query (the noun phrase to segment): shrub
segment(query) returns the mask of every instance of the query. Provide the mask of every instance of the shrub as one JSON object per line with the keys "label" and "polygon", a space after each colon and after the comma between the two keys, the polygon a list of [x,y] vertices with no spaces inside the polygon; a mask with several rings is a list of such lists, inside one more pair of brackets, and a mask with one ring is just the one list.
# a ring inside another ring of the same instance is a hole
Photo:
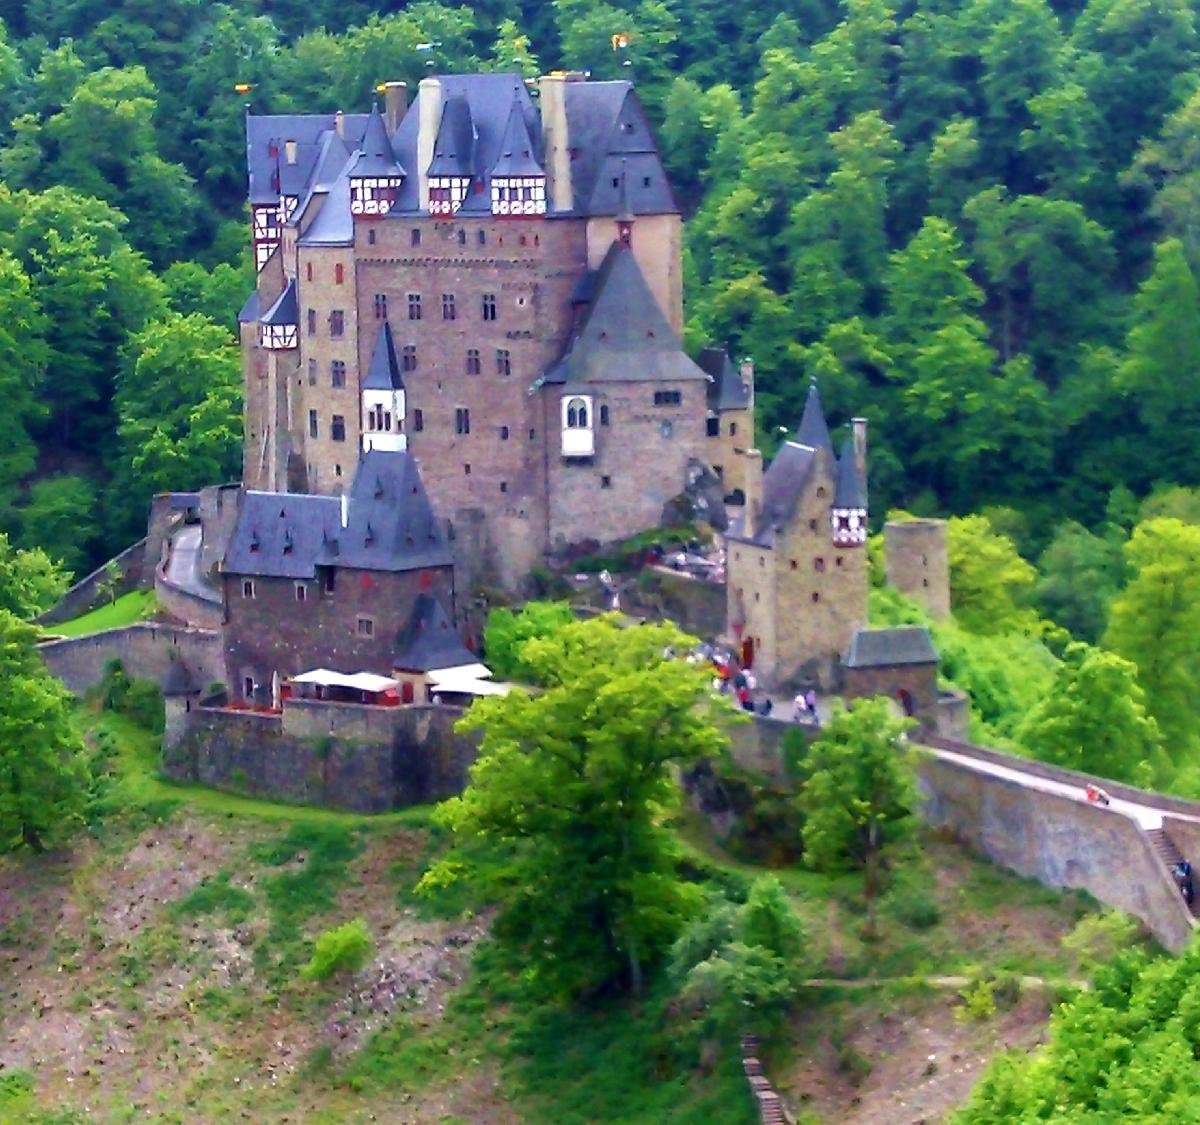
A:
{"label": "shrub", "polygon": [[125,716],[144,729],[156,733],[161,733],[166,725],[162,693],[156,684],[148,680],[133,679],[126,673],[120,661],[115,660],[107,663],[99,688],[100,703],[103,708]]}
{"label": "shrub", "polygon": [[960,994],[963,1004],[956,1010],[955,1017],[960,1022],[983,1022],[995,1016],[997,1009],[995,994],[995,981],[980,979],[961,990]]}
{"label": "shrub", "polygon": [[305,977],[315,980],[325,980],[337,973],[358,971],[366,963],[372,952],[373,942],[365,921],[361,918],[357,918],[326,931],[317,937],[312,958],[302,971]]}

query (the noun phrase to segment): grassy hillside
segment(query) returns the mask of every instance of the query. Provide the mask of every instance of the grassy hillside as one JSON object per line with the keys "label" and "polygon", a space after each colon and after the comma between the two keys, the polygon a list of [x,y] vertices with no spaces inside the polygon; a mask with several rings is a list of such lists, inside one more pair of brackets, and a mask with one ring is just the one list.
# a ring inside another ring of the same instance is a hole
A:
{"label": "grassy hillside", "polygon": [[[275,1122],[752,1122],[754,1113],[730,1043],[708,1042],[662,990],[638,1004],[572,1013],[530,1006],[488,953],[486,911],[474,914],[452,898],[432,903],[416,899],[412,886],[442,843],[425,809],[375,818],[281,806],[168,784],[154,777],[154,739],[117,716],[82,712],[80,722],[113,749],[113,778],[102,802],[122,810],[66,854],[0,860],[0,962],[6,969],[0,1016],[0,1122],[217,1122],[244,1118]],[[780,873],[820,950],[824,971],[770,1058],[771,1073],[792,1104],[818,1121],[930,1120],[964,1097],[979,1066],[997,1047],[1032,1040],[1078,965],[1060,942],[1093,907],[1078,896],[1059,897],[971,860],[949,843],[932,840],[908,857],[884,909],[884,938],[864,943],[856,883],[789,869]],[[352,977],[317,983],[300,976],[317,933],[355,916],[365,919],[376,944],[369,964]],[[960,991],[987,972],[1037,977],[1018,995],[1015,980],[1001,980],[999,1013],[974,1024],[956,1018]],[[699,823],[684,817],[679,826],[699,877],[733,882],[756,873],[709,845]]]}

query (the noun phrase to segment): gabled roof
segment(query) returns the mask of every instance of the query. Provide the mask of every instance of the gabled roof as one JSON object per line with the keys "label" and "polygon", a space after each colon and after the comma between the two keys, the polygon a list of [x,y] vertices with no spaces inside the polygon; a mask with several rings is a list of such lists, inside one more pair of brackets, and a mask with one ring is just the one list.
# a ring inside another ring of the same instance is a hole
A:
{"label": "gabled roof", "polygon": [[477,657],[467,649],[460,639],[440,601],[430,593],[421,593],[417,597],[409,624],[399,639],[393,665],[396,670],[415,672],[428,672],[433,670],[477,663]]}
{"label": "gabled roof", "polygon": [[468,99],[463,93],[447,98],[443,105],[442,116],[434,146],[433,158],[428,169],[428,175],[442,177],[469,177],[479,173],[475,161],[475,152],[477,136]]}
{"label": "gabled roof", "polygon": [[297,287],[295,278],[291,278],[281,294],[261,318],[261,323],[273,326],[295,326],[299,324]]}
{"label": "gabled roof", "polygon": [[859,629],[853,634],[844,663],[847,668],[865,668],[904,665],[936,664],[939,658],[928,630],[918,625],[886,629]]}
{"label": "gabled roof", "polygon": [[169,665],[162,684],[162,694],[166,697],[183,696],[199,692],[201,686],[196,680],[186,663],[180,658],[176,658],[169,661]]}
{"label": "gabled roof", "polygon": [[852,435],[848,435],[844,441],[836,472],[834,507],[846,509],[868,509],[866,482],[861,479],[854,453],[854,444]]}
{"label": "gabled roof", "polygon": [[740,370],[735,366],[725,348],[710,347],[703,350],[699,358],[699,365],[710,377],[708,396],[708,409],[718,411],[747,409],[750,404],[750,387],[742,378]]}
{"label": "gabled roof", "polygon": [[670,326],[648,286],[632,251],[616,242],[610,248],[595,278],[594,294],[566,354],[539,380],[539,385],[570,382],[623,381],[678,381],[707,380],[708,376],[682,350],[680,339]]}
{"label": "gabled roof", "polygon": [[[321,150],[322,135],[327,131],[335,131],[336,114],[246,115],[248,194],[250,204],[277,204],[280,194],[302,196],[311,180]],[[348,114],[343,116],[343,131],[346,139],[354,145],[361,138],[367,121],[367,114]],[[287,162],[287,141],[295,142],[296,160],[292,165]],[[277,152],[272,155],[273,145]]]}
{"label": "gabled roof", "polygon": [[238,323],[257,323],[260,318],[260,298],[257,288],[248,296],[238,315]]}
{"label": "gabled roof", "polygon": [[374,177],[396,177],[405,175],[404,169],[396,158],[377,104],[375,104],[369,116],[359,148],[348,169],[348,174],[351,178]]}
{"label": "gabled roof", "polygon": [[404,385],[389,323],[384,321],[377,336],[373,354],[363,385],[364,389],[375,390],[390,390],[403,389]]}
{"label": "gabled roof", "polygon": [[544,175],[544,169],[535,157],[534,145],[520,99],[514,97],[499,147],[498,156],[490,171],[491,177],[520,177]]}
{"label": "gabled roof", "polygon": [[302,494],[246,491],[223,563],[223,571],[239,576],[314,578],[317,566],[338,566],[389,573],[451,565],[451,556],[419,476],[417,465],[408,453],[373,450],[363,456],[345,504],[346,526],[342,526],[343,498]]}
{"label": "gabled roof", "polygon": [[797,432],[796,441],[815,449],[824,448],[832,454],[833,446],[823,410],[818,389],[815,380],[810,383],[802,417]]}
{"label": "gabled roof", "polygon": [[350,209],[349,177],[343,172],[330,188],[326,199],[320,210],[298,240],[300,246],[348,246],[352,244],[354,235],[353,221]]}

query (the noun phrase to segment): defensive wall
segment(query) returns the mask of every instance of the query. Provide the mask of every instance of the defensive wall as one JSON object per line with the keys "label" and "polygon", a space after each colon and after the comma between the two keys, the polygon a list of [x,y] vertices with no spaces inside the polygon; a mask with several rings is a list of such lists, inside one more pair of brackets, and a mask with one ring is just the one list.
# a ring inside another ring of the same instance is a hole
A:
{"label": "defensive wall", "polygon": [[215,599],[202,597],[171,582],[164,576],[164,564],[155,569],[154,587],[159,608],[180,621],[199,628],[215,631],[220,629],[223,623],[224,610],[217,594]]}
{"label": "defensive wall", "polygon": [[380,707],[312,701],[287,701],[281,714],[235,711],[208,704],[193,706],[163,750],[163,772],[174,780],[293,803],[320,804],[369,814],[455,796],[465,787],[468,770],[477,753],[477,738],[453,730],[462,709],[445,706]]}
{"label": "defensive wall", "polygon": [[[146,565],[146,549],[147,539],[143,538],[130,546],[110,560],[74,584],[56,604],[36,619],[39,624],[51,625],[74,618],[95,608],[111,596],[119,597],[137,588],[150,585],[153,568]],[[113,567],[117,570],[117,579],[113,593],[103,588]]]}
{"label": "defensive wall", "polygon": [[174,661],[182,658],[196,684],[205,686],[223,680],[222,650],[219,632],[150,622],[140,622],[125,627],[77,637],[46,641],[39,645],[39,651],[49,671],[74,694],[81,695],[101,681],[106,665],[117,659],[130,676],[153,681],[162,686]]}

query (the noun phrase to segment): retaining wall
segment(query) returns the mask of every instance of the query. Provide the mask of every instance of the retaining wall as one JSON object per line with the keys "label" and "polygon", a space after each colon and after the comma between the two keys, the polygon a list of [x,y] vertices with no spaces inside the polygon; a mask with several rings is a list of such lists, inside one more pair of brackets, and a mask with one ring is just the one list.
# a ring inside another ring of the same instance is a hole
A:
{"label": "retaining wall", "polygon": [[108,577],[109,567],[115,565],[119,572],[115,593],[118,597],[140,587],[150,587],[152,570],[146,567],[146,541],[144,537],[74,584],[56,604],[36,619],[39,624],[50,625],[73,619],[103,603],[107,598],[107,592],[101,589]]}
{"label": "retaining wall", "polygon": [[462,791],[479,746],[475,737],[456,733],[452,727],[463,711],[447,706],[379,707],[289,700],[282,715],[226,710],[207,706],[193,707],[177,740],[163,749],[163,773],[176,780],[295,803],[317,804],[370,813],[444,799]]}
{"label": "retaining wall", "polygon": [[218,595],[216,600],[205,599],[169,582],[163,575],[160,567],[156,570],[154,584],[158,606],[175,618],[189,625],[209,630],[219,630],[223,625],[224,611]]}
{"label": "retaining wall", "polygon": [[918,764],[919,783],[924,799],[922,815],[931,826],[944,829],[993,862],[1050,887],[1083,889],[1101,901],[1142,919],[1161,944],[1176,953],[1192,938],[1193,922],[1175,885],[1145,834],[1132,819],[1116,811],[1072,798],[1025,787],[1015,781],[972,770],[968,765],[922,754]]}
{"label": "retaining wall", "polygon": [[120,628],[79,637],[43,642],[38,649],[49,671],[78,696],[101,681],[106,665],[118,659],[131,677],[153,680],[161,686],[173,660],[183,659],[197,684],[206,685],[223,680],[222,646],[219,633],[207,630],[143,622]]}

